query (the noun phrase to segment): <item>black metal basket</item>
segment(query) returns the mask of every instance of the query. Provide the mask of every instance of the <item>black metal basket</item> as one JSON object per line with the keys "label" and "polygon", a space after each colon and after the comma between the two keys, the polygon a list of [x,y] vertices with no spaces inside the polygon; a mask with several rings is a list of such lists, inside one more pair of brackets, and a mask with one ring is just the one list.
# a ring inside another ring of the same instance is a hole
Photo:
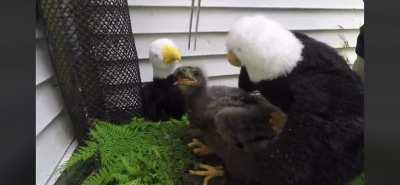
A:
{"label": "black metal basket", "polygon": [[142,92],[138,61],[131,25],[127,0],[40,0],[38,6],[40,16],[44,26],[52,62],[61,91],[67,108],[75,127],[76,133],[80,139],[85,136],[91,123],[95,118],[116,123],[120,123],[128,120],[135,116],[142,116]]}

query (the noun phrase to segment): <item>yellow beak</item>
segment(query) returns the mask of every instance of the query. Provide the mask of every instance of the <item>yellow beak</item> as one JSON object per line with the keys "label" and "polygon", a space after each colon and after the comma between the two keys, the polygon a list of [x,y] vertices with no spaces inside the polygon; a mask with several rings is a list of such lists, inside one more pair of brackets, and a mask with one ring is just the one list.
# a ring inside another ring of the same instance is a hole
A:
{"label": "yellow beak", "polygon": [[231,65],[238,67],[242,66],[241,65],[241,62],[240,61],[235,54],[231,51],[229,51],[226,56],[226,57]]}
{"label": "yellow beak", "polygon": [[174,62],[182,60],[181,59],[181,53],[178,48],[174,47],[176,46],[167,45],[162,48],[163,60],[164,63],[166,64],[170,64]]}

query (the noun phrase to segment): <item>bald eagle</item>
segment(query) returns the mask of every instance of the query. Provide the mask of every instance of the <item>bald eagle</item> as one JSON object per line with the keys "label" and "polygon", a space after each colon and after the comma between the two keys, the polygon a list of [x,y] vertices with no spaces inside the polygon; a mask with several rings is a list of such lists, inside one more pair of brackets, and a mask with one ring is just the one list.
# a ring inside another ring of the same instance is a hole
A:
{"label": "bald eagle", "polygon": [[264,161],[266,171],[259,173],[267,176],[268,181],[262,184],[287,185],[319,184],[330,185],[340,185],[348,183],[351,179],[360,174],[363,168],[363,155],[364,103],[363,98],[364,90],[361,80],[349,67],[336,50],[299,32],[291,32],[276,22],[262,16],[250,16],[242,18],[235,23],[229,32],[226,41],[228,51],[227,58],[232,65],[241,66],[241,70],[239,78],[239,87],[248,91],[258,90],[267,99],[287,113],[288,120],[278,142],[271,145],[264,155],[271,156]]}
{"label": "bald eagle", "polygon": [[163,38],[164,39],[159,39],[152,42],[149,49],[149,61],[151,62],[153,70],[153,82],[148,83],[143,86],[144,112],[144,118],[153,121],[164,121],[173,118],[178,119],[186,113],[184,99],[178,88],[172,84],[175,81],[172,75],[176,62],[181,61],[181,53],[175,44],[172,40]]}
{"label": "bald eagle", "polygon": [[[215,167],[203,164],[199,166],[207,171],[189,171],[194,175],[206,176],[203,184],[207,184],[210,179],[216,176],[225,176],[226,184],[251,184],[255,183],[257,179],[252,175],[258,171],[264,171],[256,164],[262,161],[254,157],[264,152],[270,143],[277,139],[283,128],[286,121],[286,115],[277,107],[271,104],[264,97],[254,94],[250,94],[238,88],[219,86],[215,86],[207,87],[205,78],[200,68],[187,66],[177,68],[175,74],[178,86],[186,98],[186,102],[188,105],[188,115],[191,125],[191,129],[198,129],[197,136],[189,146],[194,147],[193,152],[201,156],[214,154],[223,162],[222,166]],[[200,141],[201,139],[205,144]]]}

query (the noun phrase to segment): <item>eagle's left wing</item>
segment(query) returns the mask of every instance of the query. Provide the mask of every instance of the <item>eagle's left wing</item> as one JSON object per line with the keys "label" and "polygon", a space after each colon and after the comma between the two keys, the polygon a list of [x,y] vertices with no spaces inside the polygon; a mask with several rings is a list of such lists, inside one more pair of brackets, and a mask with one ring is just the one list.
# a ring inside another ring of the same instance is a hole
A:
{"label": "eagle's left wing", "polygon": [[268,143],[275,135],[274,131],[269,123],[269,117],[263,113],[259,107],[254,105],[251,105],[246,107],[228,107],[221,110],[216,114],[215,119],[215,132],[219,134],[221,138],[222,142],[228,145],[242,149],[252,151],[267,147]]}

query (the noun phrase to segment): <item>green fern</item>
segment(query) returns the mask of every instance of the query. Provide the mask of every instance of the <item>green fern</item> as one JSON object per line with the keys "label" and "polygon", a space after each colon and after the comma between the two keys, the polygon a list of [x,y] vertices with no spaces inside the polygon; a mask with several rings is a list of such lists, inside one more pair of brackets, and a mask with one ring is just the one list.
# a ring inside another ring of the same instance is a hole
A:
{"label": "green fern", "polygon": [[86,142],[86,146],[78,149],[64,166],[66,170],[73,169],[73,167],[93,159],[98,163],[98,168],[94,171],[83,181],[82,185],[109,185],[113,184],[130,185],[154,185],[158,184],[167,185],[179,185],[183,183],[182,177],[184,170],[188,169],[188,165],[192,164],[191,156],[184,140],[185,136],[185,130],[188,122],[186,116],[179,120],[172,120],[164,122],[154,123],[150,123],[146,122],[142,119],[135,118],[129,124],[120,126],[111,124],[103,121],[97,121],[96,125],[90,133],[90,140]]}
{"label": "green fern", "polygon": [[97,152],[97,144],[93,142],[90,141],[88,142],[86,147],[82,147],[78,149],[64,165],[63,168],[65,169],[69,169],[78,164],[88,160],[94,157],[94,156]]}
{"label": "green fern", "polygon": [[365,181],[365,176],[366,175],[362,174],[361,175],[357,177],[357,178],[352,181],[350,185],[365,185],[366,184]]}

